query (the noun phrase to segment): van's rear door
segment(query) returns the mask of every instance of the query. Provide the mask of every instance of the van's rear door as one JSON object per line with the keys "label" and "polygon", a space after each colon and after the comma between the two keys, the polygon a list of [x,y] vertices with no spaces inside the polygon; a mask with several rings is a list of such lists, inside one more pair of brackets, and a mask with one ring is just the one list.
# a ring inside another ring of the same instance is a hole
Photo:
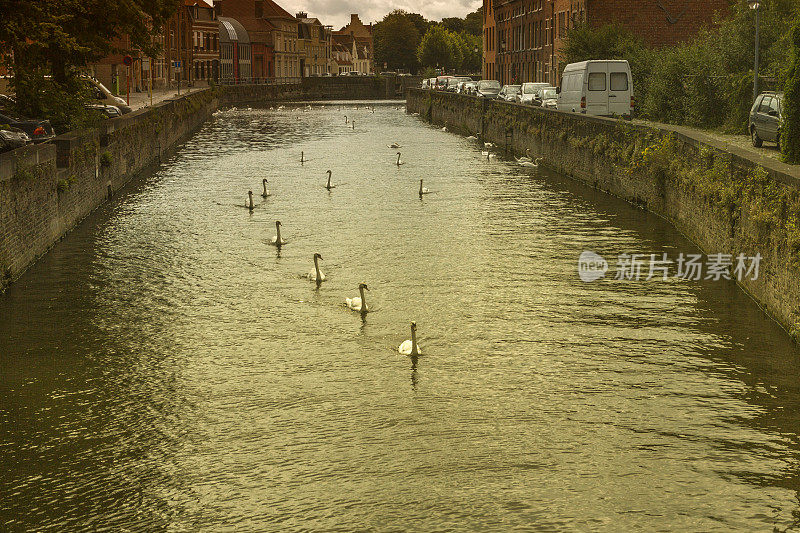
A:
{"label": "van's rear door", "polygon": [[586,99],[586,113],[590,115],[608,115],[608,63],[605,61],[591,61],[587,63],[586,79],[584,95]]}
{"label": "van's rear door", "polygon": [[613,115],[629,115],[631,111],[632,81],[630,78],[629,68],[627,64],[623,62],[608,62],[609,83],[608,102],[608,114]]}

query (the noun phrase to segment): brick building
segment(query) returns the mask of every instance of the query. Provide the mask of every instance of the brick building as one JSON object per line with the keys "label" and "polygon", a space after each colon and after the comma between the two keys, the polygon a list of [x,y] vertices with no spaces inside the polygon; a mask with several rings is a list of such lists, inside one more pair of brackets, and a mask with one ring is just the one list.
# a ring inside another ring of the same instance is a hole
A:
{"label": "brick building", "polygon": [[338,31],[334,31],[332,37],[334,42],[351,49],[353,69],[363,74],[374,74],[373,55],[373,31],[372,24],[364,25],[357,14],[351,14],[351,19],[349,23]]}
{"label": "brick building", "polygon": [[313,75],[322,75],[330,72],[331,46],[331,27],[325,26],[316,18],[309,18],[306,12],[297,13],[300,50],[301,54],[300,75],[306,77]]}
{"label": "brick building", "polygon": [[484,65],[492,63],[492,50],[495,50],[496,76],[501,83],[539,81],[557,84],[559,80],[559,57],[567,31],[584,22],[594,28],[613,23],[620,24],[652,47],[671,46],[688,40],[712,22],[716,13],[727,11],[730,0],[484,0],[484,12],[488,15],[487,3],[491,3],[494,14],[493,20],[487,17],[484,22],[484,38],[492,41],[484,44]]}
{"label": "brick building", "polygon": [[497,79],[496,60],[496,42],[497,44],[496,34],[495,15],[493,5],[493,0],[483,0],[483,54],[482,77],[485,79]]}
{"label": "brick building", "polygon": [[[250,64],[250,78],[255,79],[275,77],[274,52],[275,27],[264,17],[264,0],[215,0],[214,7],[218,16],[232,19],[240,23],[247,33],[247,38],[249,42]],[[245,37],[240,34],[237,38],[240,43],[244,42]]]}

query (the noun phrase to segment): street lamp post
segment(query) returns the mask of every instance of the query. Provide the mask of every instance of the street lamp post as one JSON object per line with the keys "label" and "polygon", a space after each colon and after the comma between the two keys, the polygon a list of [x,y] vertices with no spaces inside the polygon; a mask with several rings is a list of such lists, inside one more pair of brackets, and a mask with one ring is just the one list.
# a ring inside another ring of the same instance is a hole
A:
{"label": "street lamp post", "polygon": [[757,0],[751,0],[749,4],[750,8],[755,11],[755,48],[754,73],[753,102],[757,98],[758,94],[759,74],[759,30],[760,22],[759,18],[760,10],[760,2]]}

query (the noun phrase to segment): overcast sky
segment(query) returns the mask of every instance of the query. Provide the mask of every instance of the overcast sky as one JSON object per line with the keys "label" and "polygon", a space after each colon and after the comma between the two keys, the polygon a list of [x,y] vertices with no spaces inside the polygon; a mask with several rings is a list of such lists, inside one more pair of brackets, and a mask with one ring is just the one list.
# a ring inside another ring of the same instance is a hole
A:
{"label": "overcast sky", "polygon": [[333,26],[337,30],[349,22],[351,13],[358,13],[362,22],[366,24],[379,21],[390,11],[397,9],[420,13],[429,20],[439,20],[444,17],[458,16],[462,18],[482,5],[482,0],[374,0],[367,2],[360,2],[353,0],[277,0],[278,4],[294,15],[299,11],[305,11],[313,18],[317,18],[324,24]]}

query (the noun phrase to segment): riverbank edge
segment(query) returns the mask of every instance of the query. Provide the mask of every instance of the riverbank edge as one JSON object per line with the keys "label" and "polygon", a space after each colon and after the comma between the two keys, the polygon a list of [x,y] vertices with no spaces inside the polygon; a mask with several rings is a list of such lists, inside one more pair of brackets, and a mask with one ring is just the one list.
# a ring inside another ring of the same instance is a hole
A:
{"label": "riverbank edge", "polygon": [[157,165],[173,150],[186,140],[219,109],[231,106],[263,102],[300,100],[317,97],[319,90],[297,85],[242,85],[212,88],[165,100],[155,105],[103,123],[97,128],[63,134],[50,143],[32,145],[0,155],[0,294],[74,227],[140,173]]}
{"label": "riverbank edge", "polygon": [[[407,112],[418,114],[427,121],[466,135],[481,134],[482,141],[495,143],[500,151],[520,155],[529,149],[533,157],[543,157],[542,165],[663,217],[707,254],[731,254],[734,260],[740,253],[750,257],[760,254],[762,258],[758,280],[745,279],[738,283],[770,316],[783,326],[795,341],[800,340],[800,169],[718,143],[701,132],[663,126],[633,124],[627,121],[573,114],[456,94],[410,89],[407,93]],[[641,253],[637,250],[620,250],[619,253]]]}

